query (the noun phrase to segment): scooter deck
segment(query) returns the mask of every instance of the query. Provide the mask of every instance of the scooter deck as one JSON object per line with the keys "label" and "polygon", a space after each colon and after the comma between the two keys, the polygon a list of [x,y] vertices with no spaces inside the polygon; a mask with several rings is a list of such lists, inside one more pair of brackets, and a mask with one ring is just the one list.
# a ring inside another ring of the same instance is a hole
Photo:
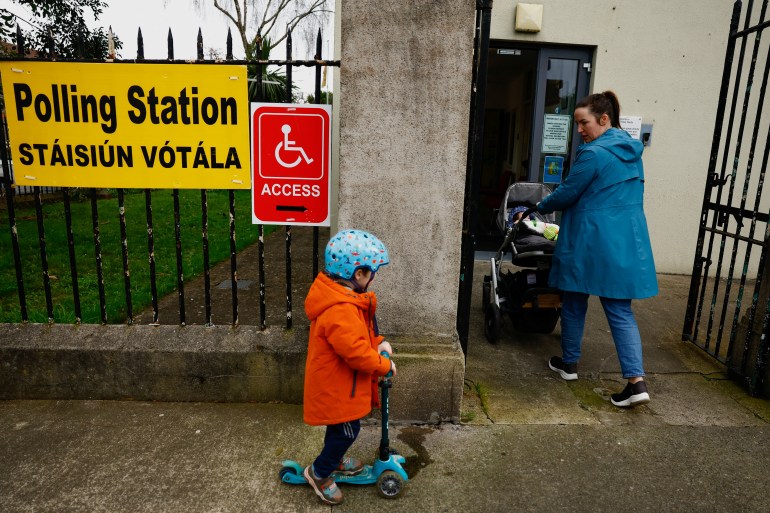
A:
{"label": "scooter deck", "polygon": [[[358,474],[352,475],[335,474],[335,482],[347,484],[367,485],[376,483],[381,474],[386,471],[393,471],[399,474],[405,482],[409,479],[402,465],[406,461],[403,456],[394,454],[386,461],[377,460],[373,465],[365,465],[364,470]],[[303,476],[304,467],[294,460],[286,460],[282,462],[283,467],[280,473],[281,480],[285,483],[303,485],[307,484],[307,480]]]}

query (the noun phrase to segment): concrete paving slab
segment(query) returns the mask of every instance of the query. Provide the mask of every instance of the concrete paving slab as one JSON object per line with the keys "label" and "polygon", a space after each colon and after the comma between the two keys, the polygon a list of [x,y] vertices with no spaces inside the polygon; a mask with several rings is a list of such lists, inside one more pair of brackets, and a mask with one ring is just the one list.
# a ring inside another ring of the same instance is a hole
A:
{"label": "concrete paving slab", "polygon": [[[645,366],[647,373],[663,373],[694,372],[709,373],[721,370],[720,364],[691,344],[680,341],[690,282],[689,276],[658,275],[660,293],[654,298],[634,301],[632,305],[642,335]],[[484,274],[488,274],[488,262],[476,261],[474,268],[474,293],[472,313],[477,314],[472,322],[469,344],[469,358],[477,351],[500,351],[499,355],[514,354],[517,360],[503,362],[507,366],[516,365],[515,370],[520,373],[535,372],[552,355],[560,355],[560,323],[552,333],[547,335],[517,332],[513,327],[509,319],[504,319],[501,340],[494,347],[484,339],[481,288]],[[598,297],[590,297],[584,337],[583,352],[579,366],[579,373],[582,377],[597,378],[603,373],[619,373],[620,369],[610,331]],[[509,264],[504,264],[504,269],[517,270]],[[502,362],[494,362],[502,366]]]}
{"label": "concrete paving slab", "polygon": [[649,376],[649,386],[654,392],[648,407],[653,414],[663,419],[666,424],[673,425],[737,427],[744,426],[760,426],[766,423],[752,411],[725,393],[725,389],[716,384],[718,380],[726,380],[726,377],[718,375],[705,376],[700,374],[685,374],[679,375],[668,374]]}
{"label": "concrete paving slab", "polygon": [[281,405],[120,402],[11,401],[1,403],[0,428],[0,460],[4,469],[0,474],[0,501],[5,512],[104,512],[249,511],[260,505],[266,511],[322,511],[314,497],[300,496],[290,505],[277,495],[280,484],[277,477],[281,458],[289,456],[309,459],[313,448],[322,444],[323,431],[303,426],[300,407]]}
{"label": "concrete paving slab", "polygon": [[[369,512],[387,510],[393,512],[568,512],[665,511],[670,512],[717,511],[767,512],[770,508],[768,465],[770,461],[770,425],[755,426],[589,425],[401,425],[391,429],[391,443],[405,456],[410,477],[405,494],[393,502],[378,498],[373,487],[344,486],[345,504],[332,509],[319,503],[308,487],[282,484],[277,477],[282,458],[310,461],[320,446],[324,430],[302,425],[300,406],[271,404],[155,403],[97,401],[0,401],[0,502],[5,513],[50,512],[170,513],[291,512]],[[369,460],[379,439],[379,427],[368,422],[350,453]]]}
{"label": "concrete paving slab", "polygon": [[544,377],[536,380],[531,378],[511,380],[505,387],[499,386],[491,386],[489,394],[489,417],[497,424],[599,424],[598,420],[588,411],[583,408],[580,400],[565,382],[549,377]]}

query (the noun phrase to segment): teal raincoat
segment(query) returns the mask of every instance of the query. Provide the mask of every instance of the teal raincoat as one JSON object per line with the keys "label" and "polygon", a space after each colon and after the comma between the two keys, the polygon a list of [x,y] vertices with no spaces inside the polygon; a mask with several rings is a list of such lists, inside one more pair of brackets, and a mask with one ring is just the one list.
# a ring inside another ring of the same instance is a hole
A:
{"label": "teal raincoat", "polygon": [[617,299],[639,299],[654,296],[658,291],[656,273],[643,205],[644,177],[642,159],[643,144],[621,129],[611,128],[598,138],[579,147],[574,164],[567,178],[557,189],[538,204],[538,212],[548,213],[558,210],[563,211],[558,238],[549,279],[550,286],[563,290]]}

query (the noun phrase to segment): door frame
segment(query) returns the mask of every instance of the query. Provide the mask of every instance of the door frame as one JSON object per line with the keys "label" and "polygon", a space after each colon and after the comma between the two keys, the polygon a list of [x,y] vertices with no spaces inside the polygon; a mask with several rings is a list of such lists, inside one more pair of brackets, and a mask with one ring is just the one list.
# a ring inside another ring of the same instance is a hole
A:
{"label": "door frame", "polygon": [[484,111],[486,92],[487,61],[490,38],[491,17],[493,0],[476,0],[473,62],[470,88],[469,124],[466,169],[466,177],[461,240],[461,258],[460,262],[456,327],[463,354],[467,359],[475,252],[475,233],[477,222],[477,205],[479,185],[481,176]]}
{"label": "door frame", "polygon": [[[474,39],[474,48],[471,89],[465,196],[461,242],[461,261],[460,266],[456,326],[459,340],[463,353],[467,358],[474,268],[479,195],[481,175],[484,114],[485,110],[488,52],[490,48],[522,48],[539,50],[539,60],[559,56],[570,55],[570,50],[578,49],[590,56],[590,60],[580,61],[578,82],[576,90],[578,98],[582,87],[588,93],[590,82],[590,73],[593,63],[594,47],[574,45],[566,46],[525,43],[507,40],[490,40],[492,0],[477,0]],[[542,63],[547,61],[538,60],[538,64],[535,94],[536,102],[541,89],[544,98],[545,74],[542,70]],[[530,157],[528,176],[531,182],[533,171],[540,165],[532,162],[532,146],[535,138],[531,136],[528,149]],[[572,142],[569,155],[571,160],[577,148],[577,131],[573,126]],[[541,144],[542,138],[538,136],[537,145]],[[563,177],[569,172],[565,169]],[[533,108],[540,109],[536,104]]]}

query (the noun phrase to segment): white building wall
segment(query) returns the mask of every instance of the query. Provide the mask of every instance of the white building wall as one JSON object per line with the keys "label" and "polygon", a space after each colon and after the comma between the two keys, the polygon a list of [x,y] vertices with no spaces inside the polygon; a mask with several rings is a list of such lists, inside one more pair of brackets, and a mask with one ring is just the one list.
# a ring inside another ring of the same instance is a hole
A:
{"label": "white building wall", "polygon": [[645,124],[653,124],[651,146],[645,148],[644,158],[646,178],[645,205],[658,272],[684,274],[691,274],[715,117],[733,2],[729,0],[648,0],[641,1],[599,0],[578,3],[573,0],[543,0],[537,3],[544,5],[542,29],[539,33],[514,32],[516,0],[495,0],[493,5],[491,39],[590,46],[595,48],[590,91],[596,93],[610,88],[619,95],[622,115],[641,116]]}

